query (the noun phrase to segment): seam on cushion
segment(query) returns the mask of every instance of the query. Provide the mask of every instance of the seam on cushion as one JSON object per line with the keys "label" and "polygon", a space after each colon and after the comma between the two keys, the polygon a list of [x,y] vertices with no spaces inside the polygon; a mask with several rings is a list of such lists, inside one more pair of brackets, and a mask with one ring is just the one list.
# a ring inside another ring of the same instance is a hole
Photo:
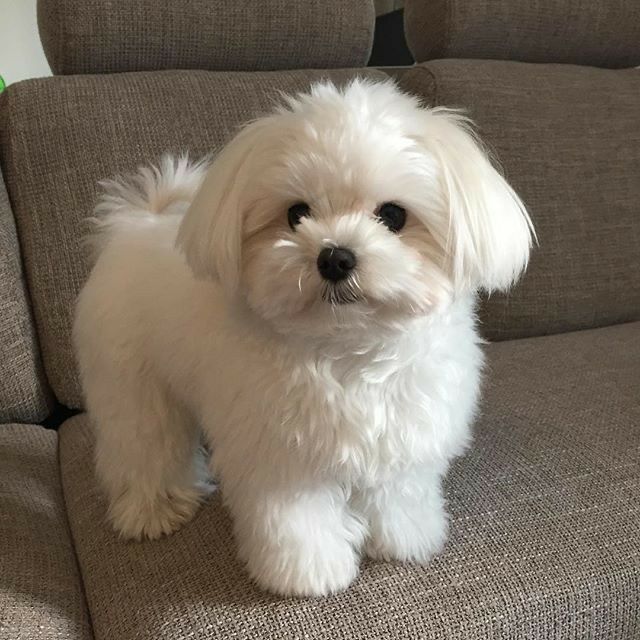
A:
{"label": "seam on cushion", "polygon": [[455,0],[451,0],[446,4],[448,4],[448,8],[446,20],[447,20],[444,30],[444,37],[443,35],[444,43],[443,54],[445,57],[449,57],[449,52],[451,45],[452,38],[451,36],[453,31],[452,27],[453,21],[453,16]]}
{"label": "seam on cushion", "polygon": [[422,65],[416,65],[407,75],[408,78],[411,78],[411,74],[415,74],[418,72],[422,72],[426,73],[429,77],[433,85],[433,100],[434,104],[429,106],[438,106],[438,85],[437,78],[434,72],[430,69]]}
{"label": "seam on cushion", "polygon": [[[69,514],[65,486],[62,475],[61,458],[60,450],[62,439],[60,430],[56,431],[57,441],[56,454],[57,460],[58,478],[60,485],[63,502],[65,521],[69,537],[72,543],[72,551],[76,567],[81,590],[87,615],[87,621],[92,639],[95,639],[95,634],[92,614],[87,596],[82,568],[77,553],[77,542],[69,518]],[[65,425],[63,424],[60,429]]]}
{"label": "seam on cushion", "polygon": [[362,64],[367,65],[372,53],[373,46],[375,34],[375,30],[376,14],[374,4],[369,2],[369,40],[366,58]]}
{"label": "seam on cushion", "polygon": [[[0,95],[0,149],[8,149],[8,140],[10,104],[11,94],[8,90],[4,90]],[[4,158],[4,153],[0,150],[0,170],[5,178],[5,186],[9,200],[10,201],[9,189],[6,185],[7,179],[7,167]]]}
{"label": "seam on cushion", "polygon": [[66,9],[67,10],[66,4],[60,5],[63,0],[59,0],[56,12],[56,48],[55,46],[57,63],[59,66],[59,73],[63,75],[68,73],[67,64],[67,58],[69,55],[69,48],[67,41],[68,37],[66,33],[65,26],[67,23]]}

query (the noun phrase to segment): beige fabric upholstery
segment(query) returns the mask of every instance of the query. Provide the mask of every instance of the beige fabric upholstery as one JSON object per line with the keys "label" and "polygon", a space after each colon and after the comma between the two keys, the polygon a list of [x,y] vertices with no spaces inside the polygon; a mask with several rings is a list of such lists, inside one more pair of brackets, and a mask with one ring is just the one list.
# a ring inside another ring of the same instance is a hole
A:
{"label": "beige fabric upholstery", "polygon": [[22,267],[19,246],[13,217],[2,177],[0,174],[0,423],[14,420],[25,421],[38,421],[45,418],[50,408],[50,397],[45,380]]}
{"label": "beige fabric upholstery", "polygon": [[529,268],[522,282],[507,296],[494,294],[482,310],[484,332],[491,340],[560,332],[640,319],[640,126],[640,73],[636,70],[613,71],[565,65],[541,65],[496,61],[441,60],[423,64],[401,76],[402,87],[424,98],[427,103],[463,108],[478,125],[480,133],[529,209],[538,234],[539,245],[533,252]]}
{"label": "beige fabric upholstery", "polygon": [[92,434],[83,415],[68,421],[61,430],[61,462],[64,491],[97,639],[129,640],[260,638],[304,638],[342,640],[405,638],[523,639],[630,640],[639,637],[638,590],[640,579],[640,322],[604,329],[491,345],[483,409],[472,450],[454,465],[447,484],[452,536],[443,555],[426,568],[365,561],[359,580],[346,593],[317,600],[280,599],[254,589],[236,560],[229,519],[216,496],[198,513],[194,520],[173,536],[155,542],[129,543],[120,541],[105,523],[105,504],[92,475]]}
{"label": "beige fabric upholstery", "polygon": [[84,595],[69,530],[60,483],[57,449],[58,439],[56,433],[37,426],[13,424],[0,426],[0,640],[90,640],[92,636]]}
{"label": "beige fabric upholstery", "polygon": [[640,4],[635,0],[548,0],[533,2],[529,0],[405,0],[405,28],[408,44],[418,62],[439,58],[497,59],[542,63],[567,63],[612,68],[622,68],[640,65]]}
{"label": "beige fabric upholstery", "polygon": [[197,158],[221,146],[240,124],[271,109],[278,100],[278,91],[295,92],[306,89],[313,82],[327,77],[340,84],[357,75],[384,78],[381,72],[363,70],[295,71],[272,73],[163,72],[61,77],[33,80],[10,86],[0,97],[0,116],[5,122],[0,128],[0,156],[6,171],[6,181],[13,203],[47,376],[59,400],[71,408],[82,405],[70,338],[74,299],[87,273],[86,255],[81,251],[80,238],[87,230],[82,221],[92,212],[99,180],[157,160],[164,152],[187,152]]}
{"label": "beige fabric upholstery", "polygon": [[301,2],[286,0],[234,1],[210,0],[185,0],[181,2],[161,0],[38,0],[38,23],[43,46],[52,70],[57,74],[102,73],[167,69],[248,70],[267,70],[309,68],[336,68],[366,65],[372,44],[375,13],[371,0],[308,0]]}

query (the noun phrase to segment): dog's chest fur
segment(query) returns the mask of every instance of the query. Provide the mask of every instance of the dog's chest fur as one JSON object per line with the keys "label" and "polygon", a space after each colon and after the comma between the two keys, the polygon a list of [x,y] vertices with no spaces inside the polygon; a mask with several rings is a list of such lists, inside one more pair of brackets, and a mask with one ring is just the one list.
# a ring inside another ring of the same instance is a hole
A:
{"label": "dog's chest fur", "polygon": [[204,414],[210,416],[209,431],[219,464],[235,464],[258,451],[276,474],[311,475],[341,480],[350,485],[374,485],[401,469],[420,463],[440,468],[464,448],[477,397],[482,358],[469,305],[464,305],[459,312],[442,319],[418,323],[400,337],[374,339],[371,335],[366,346],[341,341],[330,345],[248,339],[251,332],[236,325],[217,343],[216,360],[225,365],[214,377],[223,383],[202,390],[206,398]]}
{"label": "dog's chest fur", "polygon": [[[250,386],[253,406],[262,406],[263,410],[256,419],[261,420],[262,442],[274,457],[286,452],[289,467],[293,457],[308,470],[313,469],[319,476],[343,477],[345,482],[364,485],[378,483],[390,474],[418,462],[440,466],[463,448],[467,439],[467,425],[474,407],[481,358],[472,333],[464,332],[455,343],[444,340],[430,343],[415,337],[389,347],[371,349],[358,352],[346,348],[342,351],[311,350],[277,355],[270,362],[268,377]],[[261,367],[256,366],[253,371],[257,376]],[[256,395],[263,396],[256,404]]]}

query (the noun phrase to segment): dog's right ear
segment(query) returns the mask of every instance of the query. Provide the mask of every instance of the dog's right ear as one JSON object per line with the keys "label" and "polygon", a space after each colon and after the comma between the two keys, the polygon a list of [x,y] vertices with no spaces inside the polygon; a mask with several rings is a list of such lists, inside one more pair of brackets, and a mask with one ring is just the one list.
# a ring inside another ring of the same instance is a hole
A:
{"label": "dog's right ear", "polygon": [[247,203],[247,195],[250,190],[250,181],[254,175],[255,157],[259,156],[260,141],[265,128],[263,121],[256,121],[243,129],[217,156],[208,171],[179,228],[176,245],[183,254],[197,278],[215,278],[228,292],[233,292],[238,285],[240,274],[243,219]]}
{"label": "dog's right ear", "polygon": [[439,162],[441,168],[442,186],[449,214],[447,243],[446,250],[451,255],[454,280],[459,286],[505,291],[514,283],[526,267],[535,233],[530,218],[522,201],[500,173],[494,167],[484,149],[477,139],[468,120],[456,112],[443,108],[423,110],[423,144]]}

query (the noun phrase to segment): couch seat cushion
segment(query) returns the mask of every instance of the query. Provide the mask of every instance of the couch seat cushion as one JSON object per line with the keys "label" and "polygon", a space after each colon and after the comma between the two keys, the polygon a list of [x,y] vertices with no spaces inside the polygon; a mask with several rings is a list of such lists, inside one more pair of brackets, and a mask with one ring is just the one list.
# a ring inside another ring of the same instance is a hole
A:
{"label": "couch seat cushion", "polygon": [[84,640],[92,637],[87,609],[66,515],[60,480],[56,433],[37,426],[18,424],[0,425],[0,640]]}
{"label": "couch seat cushion", "polygon": [[424,638],[541,638],[631,640],[640,634],[638,603],[640,569],[640,322],[603,329],[491,345],[483,413],[477,425],[474,447],[453,466],[447,485],[452,535],[444,553],[426,568],[365,561],[358,581],[344,593],[323,599],[283,599],[260,592],[251,583],[236,560],[229,519],[216,495],[185,528],[168,538],[146,543],[121,542],[105,524],[105,504],[92,476],[92,434],[85,416],[77,416],[61,427],[61,461],[64,490],[97,638],[127,640],[183,638],[325,638],[329,639]]}

